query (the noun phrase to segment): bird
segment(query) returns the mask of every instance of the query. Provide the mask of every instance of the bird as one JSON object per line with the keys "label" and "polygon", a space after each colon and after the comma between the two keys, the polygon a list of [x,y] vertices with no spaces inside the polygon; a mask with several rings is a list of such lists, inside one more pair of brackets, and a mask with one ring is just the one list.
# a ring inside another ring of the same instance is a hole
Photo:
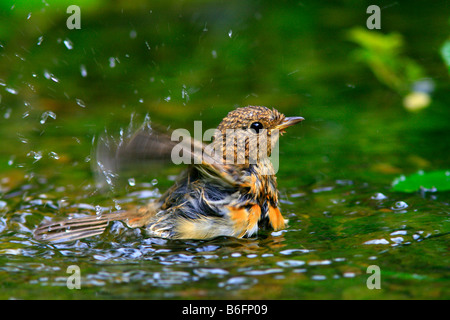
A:
{"label": "bird", "polygon": [[208,239],[224,236],[239,238],[256,236],[259,229],[280,230],[286,228],[287,223],[280,211],[276,172],[270,159],[273,149],[279,138],[287,128],[303,121],[303,117],[287,117],[274,108],[270,109],[263,106],[248,106],[237,108],[229,112],[212,134],[212,142],[207,144],[184,135],[179,135],[182,139],[175,139],[166,132],[160,132],[149,126],[145,130],[141,130],[113,151],[113,156],[105,157],[106,152],[100,148],[97,157],[106,159],[102,164],[114,169],[135,159],[156,159],[180,157],[188,162],[187,167],[171,187],[157,199],[143,206],[121,211],[106,213],[99,215],[75,218],[43,224],[34,231],[34,238],[41,241],[62,242],[77,240],[102,234],[111,221],[122,220],[129,228],[143,228],[149,236],[171,239]]}

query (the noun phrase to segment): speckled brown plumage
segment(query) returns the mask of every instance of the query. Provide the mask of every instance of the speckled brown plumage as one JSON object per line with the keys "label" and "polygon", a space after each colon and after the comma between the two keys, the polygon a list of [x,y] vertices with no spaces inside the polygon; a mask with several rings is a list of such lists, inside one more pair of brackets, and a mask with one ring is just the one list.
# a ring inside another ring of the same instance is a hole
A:
{"label": "speckled brown plumage", "polygon": [[[272,164],[269,158],[273,145],[286,128],[303,120],[301,117],[286,117],[277,110],[259,106],[249,106],[231,111],[219,124],[213,142],[208,146],[202,146],[201,142],[192,141],[192,145],[199,146],[204,153],[201,160],[188,166],[177,182],[158,199],[140,208],[93,217],[72,219],[44,225],[38,228],[34,234],[37,240],[65,241],[74,240],[100,234],[104,231],[109,221],[122,220],[130,227],[144,228],[150,236],[180,239],[205,239],[220,236],[246,237],[255,235],[259,228],[269,228],[279,230],[285,227],[285,220],[279,211],[277,183]],[[156,155],[155,150],[169,154],[174,144],[166,135],[153,132],[141,131],[126,143],[120,145],[114,153],[113,162],[129,161],[135,157],[152,157],[160,159],[165,158],[160,154]],[[262,148],[263,153],[253,153],[253,147],[260,148],[263,143],[267,143],[267,149]],[[198,154],[188,150],[197,161]]]}

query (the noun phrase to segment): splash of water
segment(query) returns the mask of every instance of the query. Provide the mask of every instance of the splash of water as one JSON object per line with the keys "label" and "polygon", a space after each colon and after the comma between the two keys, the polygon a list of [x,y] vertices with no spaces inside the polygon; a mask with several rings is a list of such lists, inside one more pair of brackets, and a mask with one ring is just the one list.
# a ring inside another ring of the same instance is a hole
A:
{"label": "splash of water", "polygon": [[45,124],[47,120],[49,117],[53,119],[56,119],[56,114],[54,112],[50,111],[46,111],[42,113],[40,121],[41,124]]}
{"label": "splash of water", "polygon": [[65,39],[63,42],[66,47],[68,50],[72,50],[73,48],[73,44],[69,39]]}

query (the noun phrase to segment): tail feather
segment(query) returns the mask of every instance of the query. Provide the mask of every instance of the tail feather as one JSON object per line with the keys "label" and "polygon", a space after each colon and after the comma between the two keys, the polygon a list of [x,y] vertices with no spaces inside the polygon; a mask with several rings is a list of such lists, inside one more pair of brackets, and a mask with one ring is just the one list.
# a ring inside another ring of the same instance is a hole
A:
{"label": "tail feather", "polygon": [[42,241],[63,242],[82,239],[84,238],[102,234],[104,232],[110,221],[125,220],[134,216],[127,212],[114,213],[104,214],[100,216],[94,216],[68,219],[58,222],[54,222],[42,225],[34,231],[34,238],[37,240]]}
{"label": "tail feather", "polygon": [[134,228],[143,227],[149,224],[149,223],[154,216],[162,204],[158,202],[152,202],[145,206],[129,211],[123,211],[104,214],[96,216],[92,216],[68,219],[58,222],[53,222],[39,226],[34,232],[34,239],[41,241],[64,242],[81,239],[101,234],[104,232],[110,221],[116,221],[121,220],[127,223],[129,227]]}

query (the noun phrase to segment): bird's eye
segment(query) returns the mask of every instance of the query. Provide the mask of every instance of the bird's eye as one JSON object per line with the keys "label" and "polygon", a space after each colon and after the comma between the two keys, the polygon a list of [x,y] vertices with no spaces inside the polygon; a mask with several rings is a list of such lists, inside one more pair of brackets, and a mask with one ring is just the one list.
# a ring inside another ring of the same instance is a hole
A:
{"label": "bird's eye", "polygon": [[255,130],[256,133],[259,133],[261,129],[262,130],[263,129],[263,125],[259,122],[253,122],[250,126],[251,129]]}

